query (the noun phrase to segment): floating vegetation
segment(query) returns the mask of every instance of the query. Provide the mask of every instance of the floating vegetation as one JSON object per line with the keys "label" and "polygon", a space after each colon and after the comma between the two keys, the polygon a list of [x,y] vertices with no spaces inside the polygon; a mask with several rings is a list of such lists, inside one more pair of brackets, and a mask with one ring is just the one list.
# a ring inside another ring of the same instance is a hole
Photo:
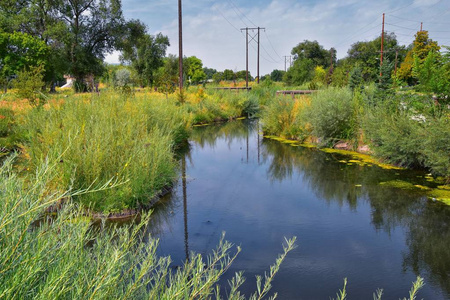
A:
{"label": "floating vegetation", "polygon": [[423,193],[431,199],[435,201],[439,201],[448,205],[450,205],[450,185],[439,186],[436,188],[429,187],[421,185],[415,185],[409,182],[401,180],[391,180],[393,181],[381,182],[380,185],[385,186],[407,190],[412,190]]}
{"label": "floating vegetation", "polygon": [[328,148],[319,149],[327,153],[334,153],[343,155],[350,156],[353,158],[347,162],[352,163],[354,163],[363,166],[368,165],[373,166],[371,165],[376,165],[384,169],[391,169],[400,170],[404,168],[399,167],[389,164],[383,163],[379,161],[375,158],[369,155],[360,153],[353,151],[336,149]]}

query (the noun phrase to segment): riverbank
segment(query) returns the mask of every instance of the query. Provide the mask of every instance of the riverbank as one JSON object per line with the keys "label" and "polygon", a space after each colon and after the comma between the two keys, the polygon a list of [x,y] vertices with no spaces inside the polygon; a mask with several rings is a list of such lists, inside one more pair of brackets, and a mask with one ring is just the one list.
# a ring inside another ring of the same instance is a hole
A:
{"label": "riverbank", "polygon": [[53,162],[58,174],[48,187],[48,191],[90,189],[94,192],[74,196],[73,200],[83,205],[91,216],[115,218],[134,214],[141,208],[147,206],[175,181],[178,164],[175,158],[175,151],[186,142],[192,127],[202,125],[238,119],[253,115],[259,110],[259,98],[253,93],[238,94],[221,91],[210,91],[200,88],[193,88],[183,94],[182,103],[178,95],[166,95],[145,90],[138,91],[133,94],[125,94],[114,91],[104,91],[100,94],[73,94],[65,91],[54,95],[44,106],[32,107],[25,101],[19,101],[13,97],[13,90],[1,102],[0,134],[3,155],[15,150],[21,155],[17,163],[21,174],[33,173],[46,161]]}
{"label": "riverbank", "polygon": [[[406,95],[395,95],[387,99],[376,99],[375,91],[367,90],[352,93],[348,88],[331,88],[317,92],[311,96],[303,96],[293,99],[289,97],[278,97],[271,102],[262,114],[263,131],[265,135],[293,141],[308,147],[317,147],[329,152],[339,152],[356,157],[358,161],[367,161],[385,168],[404,168],[429,170],[429,182],[436,182],[435,186],[430,186],[427,195],[432,199],[450,204],[450,195],[448,187],[450,179],[450,108],[445,105],[437,105],[430,96]],[[365,153],[359,155],[356,151]]]}

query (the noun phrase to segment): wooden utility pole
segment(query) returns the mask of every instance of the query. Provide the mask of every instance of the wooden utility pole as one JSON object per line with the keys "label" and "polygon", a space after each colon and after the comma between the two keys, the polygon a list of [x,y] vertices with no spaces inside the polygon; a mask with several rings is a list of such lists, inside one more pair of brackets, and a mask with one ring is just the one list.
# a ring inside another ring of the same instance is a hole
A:
{"label": "wooden utility pole", "polygon": [[423,31],[423,22],[421,22],[420,32],[421,31]]}
{"label": "wooden utility pole", "polygon": [[[265,28],[258,27],[256,28],[251,28],[247,27],[245,28],[241,28],[241,31],[245,30],[246,34],[246,87],[248,90],[248,46],[250,42],[255,40],[255,37],[257,37],[257,79],[258,77],[257,81],[259,84],[259,75],[260,55],[260,29],[265,30]],[[249,42],[249,30],[257,30],[257,34],[251,37],[251,39]]]}
{"label": "wooden utility pole", "polygon": [[246,30],[246,87],[248,90],[248,80],[249,82],[248,73],[248,27],[244,30]]}
{"label": "wooden utility pole", "polygon": [[397,71],[398,58],[398,54],[399,50],[397,49],[396,49],[395,63],[395,67],[394,74],[396,77]]}
{"label": "wooden utility pole", "polygon": [[333,58],[334,50],[332,47],[330,50],[330,70],[332,74],[333,71]]}
{"label": "wooden utility pole", "polygon": [[381,46],[380,63],[380,78],[382,75],[382,71],[383,59],[384,41],[384,33],[385,17],[385,13],[383,13],[382,29],[381,42]]}
{"label": "wooden utility pole", "polygon": [[182,93],[183,85],[183,53],[182,34],[182,0],[178,0],[178,9],[179,29],[179,87],[180,93]]}
{"label": "wooden utility pole", "polygon": [[257,82],[259,85],[260,77],[259,69],[260,61],[260,27],[258,27],[257,30],[258,30],[257,49]]}

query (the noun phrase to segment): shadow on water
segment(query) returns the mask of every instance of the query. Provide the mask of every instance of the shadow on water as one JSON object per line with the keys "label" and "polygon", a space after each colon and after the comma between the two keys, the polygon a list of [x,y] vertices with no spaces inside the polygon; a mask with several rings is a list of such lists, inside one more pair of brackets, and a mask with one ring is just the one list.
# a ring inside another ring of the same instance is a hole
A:
{"label": "shadow on water", "polygon": [[[279,280],[273,286],[282,298],[320,298],[334,295],[343,277],[349,276],[349,293],[356,298],[369,298],[376,288],[386,288],[386,298],[406,296],[413,275],[423,275],[427,284],[419,296],[429,299],[446,299],[450,297],[450,209],[445,205],[431,201],[416,192],[380,185],[381,182],[399,179],[413,181],[424,174],[410,171],[385,170],[375,166],[364,166],[342,162],[345,157],[339,154],[330,154],[314,149],[295,147],[272,140],[263,139],[258,133],[258,121],[245,121],[196,128],[191,139],[191,149],[186,149],[180,160],[180,180],[171,194],[164,198],[154,211],[149,233],[161,239],[160,255],[171,254],[176,264],[187,258],[190,250],[205,254],[211,250],[224,229],[227,233],[227,238],[249,250],[235,268],[248,270],[247,277],[250,282],[253,274],[263,274],[280,250],[279,246],[283,236],[299,235],[300,247],[282,267]],[[357,260],[344,242],[362,246],[368,254]],[[312,274],[306,274],[310,262],[327,260],[342,259],[328,264],[342,266],[342,270],[336,270],[327,265],[321,267],[319,263],[311,266]],[[341,228],[345,239],[341,246],[339,239],[329,241]],[[243,285],[244,292],[254,290],[254,284]],[[387,245],[378,245],[374,240],[381,236]],[[331,232],[320,231],[327,226]],[[310,222],[300,222],[301,216]],[[256,261],[260,256],[268,261]],[[380,267],[374,262],[380,258]],[[336,249],[327,249],[331,244]]]}

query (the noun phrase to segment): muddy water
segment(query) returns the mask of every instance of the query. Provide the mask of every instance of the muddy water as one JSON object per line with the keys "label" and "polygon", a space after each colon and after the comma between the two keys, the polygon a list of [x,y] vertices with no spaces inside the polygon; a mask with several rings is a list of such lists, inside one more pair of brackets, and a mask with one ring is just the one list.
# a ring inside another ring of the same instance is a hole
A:
{"label": "muddy water", "polygon": [[217,244],[222,232],[226,231],[226,239],[241,246],[243,250],[224,279],[224,286],[234,271],[245,270],[246,281],[241,290],[247,294],[255,289],[255,275],[263,274],[274,261],[281,248],[284,237],[297,236],[298,248],[289,254],[274,282],[272,292],[278,292],[279,299],[330,299],[342,286],[344,278],[348,278],[347,290],[351,299],[372,299],[372,293],[379,288],[384,288],[384,299],[404,298],[418,274],[424,278],[426,284],[419,294],[420,299],[450,299],[450,208],[413,191],[400,189],[379,183],[394,180],[419,180],[425,175],[419,172],[392,170],[384,170],[378,167],[344,163],[345,157],[338,154],[329,154],[317,150],[291,146],[259,136],[256,121],[242,121],[223,125],[197,128],[181,161],[180,170],[183,174],[174,190],[157,208],[154,214],[152,234],[160,239],[159,255],[171,255],[175,265],[181,265],[190,251],[207,255]]}

